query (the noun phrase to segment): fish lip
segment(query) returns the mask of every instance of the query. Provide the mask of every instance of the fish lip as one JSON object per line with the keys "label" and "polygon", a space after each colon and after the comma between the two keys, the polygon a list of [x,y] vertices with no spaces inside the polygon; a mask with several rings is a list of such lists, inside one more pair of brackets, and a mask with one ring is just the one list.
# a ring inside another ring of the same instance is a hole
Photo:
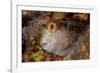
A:
{"label": "fish lip", "polygon": [[41,43],[41,45],[42,47],[47,45],[47,43]]}

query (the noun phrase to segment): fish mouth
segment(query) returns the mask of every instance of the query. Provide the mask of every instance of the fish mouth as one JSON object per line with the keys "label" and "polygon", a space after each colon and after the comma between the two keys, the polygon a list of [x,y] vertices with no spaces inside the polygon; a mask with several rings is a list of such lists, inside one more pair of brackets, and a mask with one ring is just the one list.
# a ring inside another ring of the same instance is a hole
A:
{"label": "fish mouth", "polygon": [[52,46],[49,46],[48,43],[41,43],[41,45],[42,49],[48,52],[54,53],[56,49],[52,49]]}
{"label": "fish mouth", "polygon": [[47,43],[41,43],[42,50],[43,48],[45,51],[45,47],[47,46]]}
{"label": "fish mouth", "polygon": [[41,45],[42,47],[47,45],[47,43],[41,43]]}

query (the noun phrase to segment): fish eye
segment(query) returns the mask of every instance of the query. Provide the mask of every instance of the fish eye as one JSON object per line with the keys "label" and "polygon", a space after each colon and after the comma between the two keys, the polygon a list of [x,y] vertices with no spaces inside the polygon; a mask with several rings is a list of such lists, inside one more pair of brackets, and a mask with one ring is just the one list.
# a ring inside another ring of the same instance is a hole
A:
{"label": "fish eye", "polygon": [[55,23],[52,22],[48,23],[48,29],[50,32],[54,32],[55,31],[57,27],[56,23]]}

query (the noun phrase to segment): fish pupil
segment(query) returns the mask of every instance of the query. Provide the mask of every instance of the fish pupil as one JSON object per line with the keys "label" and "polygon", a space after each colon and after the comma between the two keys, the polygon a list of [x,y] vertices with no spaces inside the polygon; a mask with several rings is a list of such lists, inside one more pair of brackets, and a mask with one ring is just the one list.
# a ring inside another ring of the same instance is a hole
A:
{"label": "fish pupil", "polygon": [[52,31],[54,29],[54,25],[51,25],[50,28]]}

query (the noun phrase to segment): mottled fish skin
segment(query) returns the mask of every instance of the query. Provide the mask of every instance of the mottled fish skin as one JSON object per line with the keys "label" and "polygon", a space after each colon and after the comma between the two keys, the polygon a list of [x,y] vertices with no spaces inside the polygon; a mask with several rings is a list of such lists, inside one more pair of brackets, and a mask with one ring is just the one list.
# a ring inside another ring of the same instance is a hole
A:
{"label": "mottled fish skin", "polygon": [[67,47],[70,45],[69,40],[69,36],[70,38],[69,33],[70,32],[66,31],[67,30],[63,27],[59,28],[61,29],[54,31],[56,32],[51,32],[47,30],[49,29],[44,29],[42,33],[42,35],[41,42],[40,42],[42,46],[43,49],[49,52],[51,52],[58,55],[62,56],[66,55],[69,50],[66,50],[72,47]]}

